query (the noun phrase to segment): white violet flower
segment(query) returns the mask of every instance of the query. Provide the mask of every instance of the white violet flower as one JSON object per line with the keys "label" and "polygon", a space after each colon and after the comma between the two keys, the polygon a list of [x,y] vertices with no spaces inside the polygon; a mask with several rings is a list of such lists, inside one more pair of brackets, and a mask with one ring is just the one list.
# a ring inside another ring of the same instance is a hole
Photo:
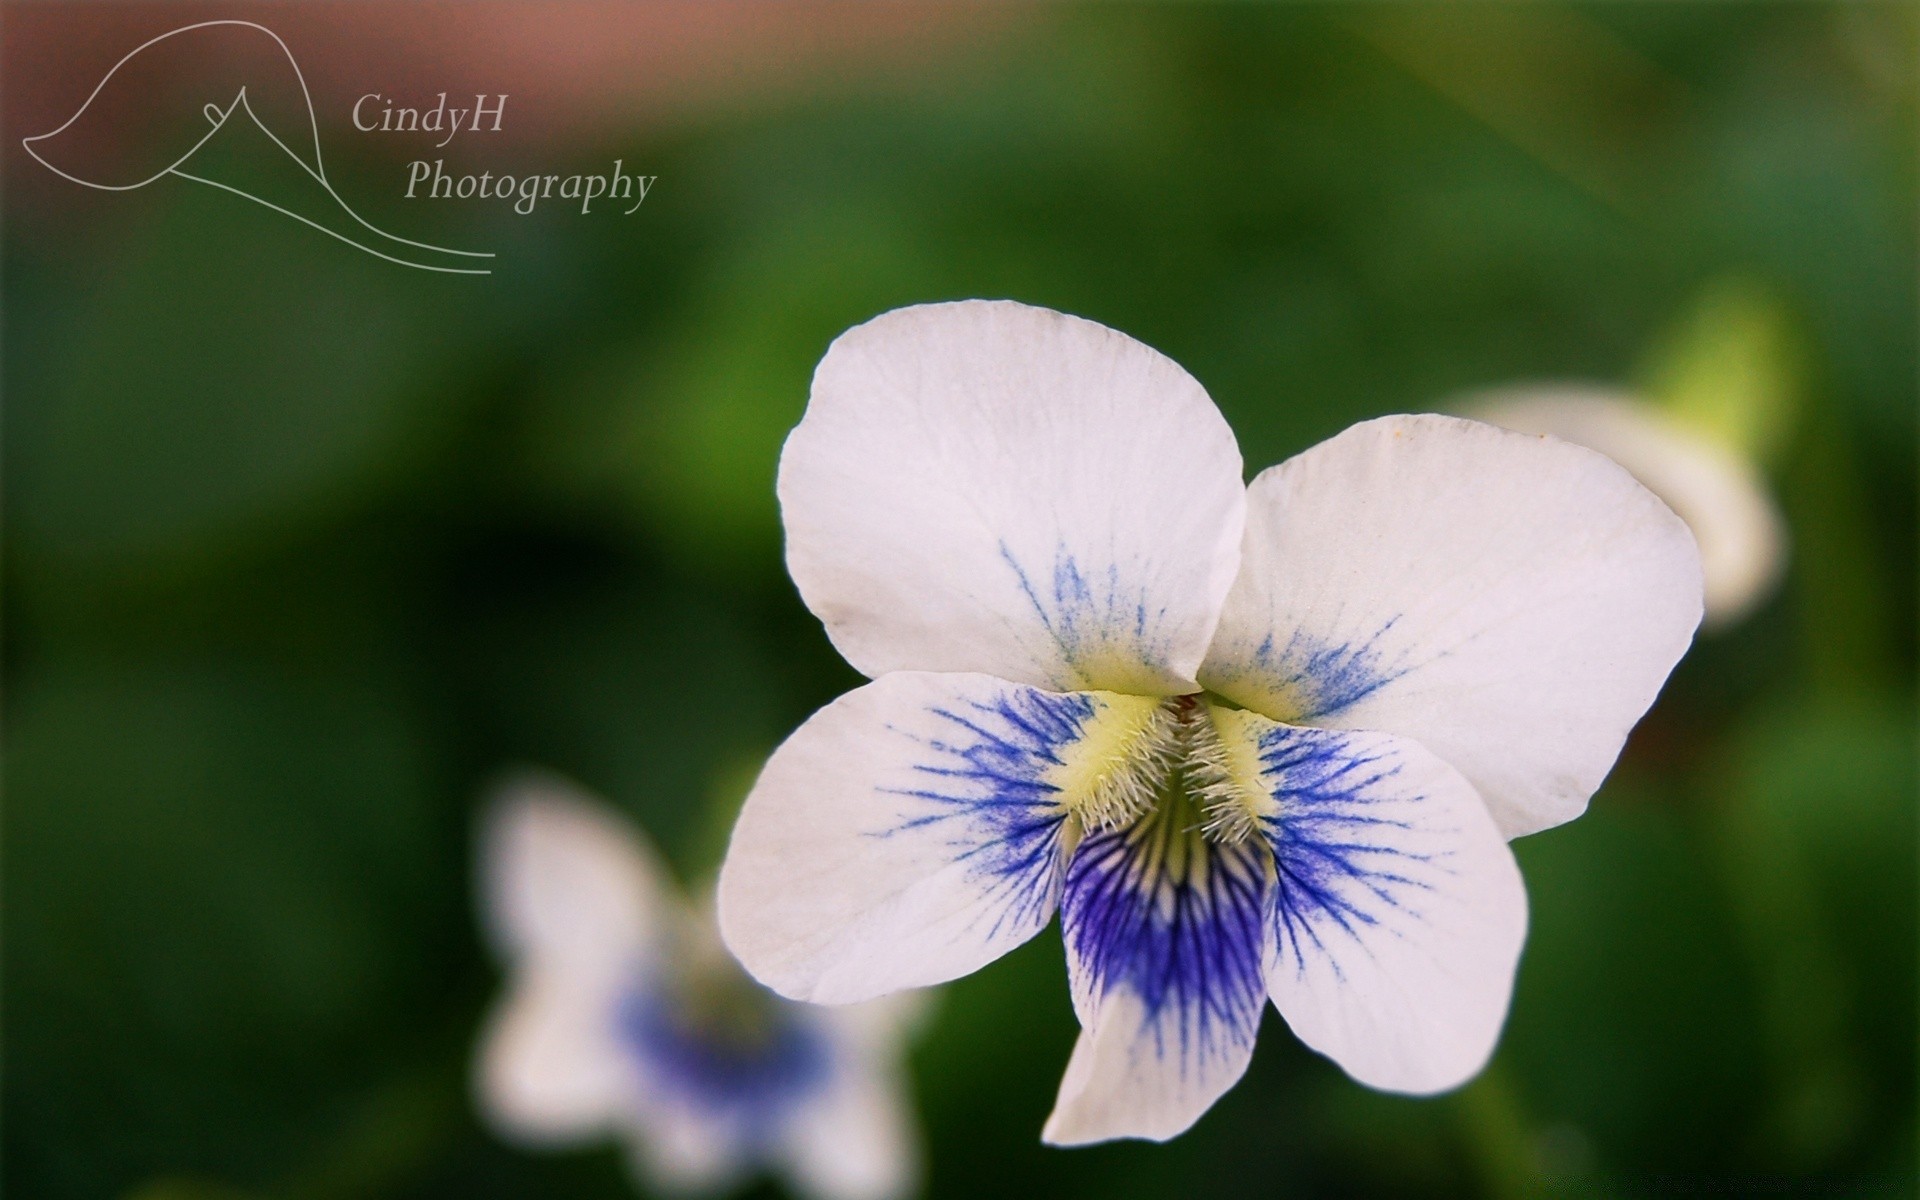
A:
{"label": "white violet flower", "polygon": [[1747,457],[1626,393],[1594,386],[1540,384],[1489,391],[1461,400],[1457,412],[1523,433],[1551,435],[1605,453],[1668,503],[1693,531],[1700,549],[1704,578],[1706,624],[1720,628],[1739,620],[1778,585],[1786,564],[1786,525],[1757,467]]}
{"label": "white violet flower", "polygon": [[1244,484],[1236,439],[1203,389],[1172,360],[1090,321],[1009,302],[962,302],[891,311],[840,336],[817,368],[806,414],[785,445],[778,478],[792,578],[837,647],[871,681],[816,713],[775,752],[743,807],[719,881],[722,936],[750,973],[786,997],[852,1003],[968,974],[1036,934],[1059,908],[1079,1037],[1042,1136],[1057,1144],[1180,1134],[1244,1073],[1268,997],[1298,1036],[1368,1086],[1421,1094],[1455,1087],[1482,1068],[1502,1026],[1526,923],[1525,893],[1507,840],[1578,816],[1689,641],[1702,613],[1699,556],[1685,524],[1619,466],[1585,448],[1445,416],[1397,416],[1363,423]]}
{"label": "white violet flower", "polygon": [[802,1194],[826,1200],[884,1200],[909,1192],[917,1174],[917,1149],[898,1059],[916,996],[836,1009],[795,1004],[768,993],[745,976],[720,945],[710,910],[691,910],[668,892],[666,874],[636,828],[555,778],[528,775],[504,788],[484,820],[480,850],[485,924],[510,975],[509,988],[483,1035],[476,1080],[482,1111],[502,1137],[532,1147],[571,1145],[616,1135],[628,1138],[641,1180],[671,1191],[717,1190],[762,1165],[783,1170]]}

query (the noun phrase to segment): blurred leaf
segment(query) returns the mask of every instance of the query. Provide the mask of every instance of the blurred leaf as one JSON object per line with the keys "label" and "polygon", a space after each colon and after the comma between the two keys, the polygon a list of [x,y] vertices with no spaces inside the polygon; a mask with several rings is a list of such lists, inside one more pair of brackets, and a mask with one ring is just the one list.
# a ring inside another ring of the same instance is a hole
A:
{"label": "blurred leaf", "polygon": [[1762,1049],[1749,976],[1736,948],[1735,930],[1706,851],[1659,792],[1636,793],[1626,781],[1615,780],[1578,821],[1515,843],[1531,899],[1531,925],[1502,1052],[1536,1127],[1566,1126],[1592,1142],[1602,1177],[1640,1164],[1665,1171],[1713,1171],[1739,1161],[1742,1134],[1754,1123],[1763,1076]]}
{"label": "blurred leaf", "polygon": [[721,256],[673,330],[657,339],[614,347],[569,378],[553,383],[530,436],[534,477],[563,495],[603,497],[645,528],[680,561],[727,575],[758,570],[778,557],[779,517],[773,489],[780,446],[804,410],[813,367],[839,332],[889,308],[938,296],[913,232],[886,213],[842,204],[744,234]]}
{"label": "blurred leaf", "polygon": [[1788,591],[1801,611],[1797,647],[1798,664],[1813,692],[1829,703],[1892,689],[1901,666],[1895,647],[1903,638],[1887,565],[1880,551],[1884,535],[1872,518],[1873,499],[1859,466],[1862,456],[1844,415],[1829,404],[1812,408],[1786,466],[1780,494],[1792,536],[1793,553],[1788,566]]}
{"label": "blurred leaf", "polygon": [[124,1200],[261,1200],[260,1194],[206,1181],[180,1178],[165,1178],[139,1186],[126,1193]]}
{"label": "blurred leaf", "polygon": [[1677,325],[1657,345],[1642,368],[1644,391],[1676,417],[1753,461],[1767,463],[1779,457],[1793,433],[1804,385],[1792,321],[1778,295],[1754,279],[1732,276],[1711,283]]}
{"label": "blurred leaf", "polygon": [[513,597],[483,616],[469,643],[481,650],[464,668],[475,681],[480,718],[494,733],[486,749],[496,770],[517,760],[561,771],[636,814],[647,831],[685,869],[717,866],[700,852],[710,847],[707,805],[715,789],[738,777],[741,762],[756,763],[786,732],[779,677],[763,658],[754,633],[726,608],[683,594],[580,587],[569,593]]}
{"label": "blurred leaf", "polygon": [[433,277],[374,259],[240,198],[181,183],[94,268],[45,344],[21,349],[40,360],[21,369],[41,384],[15,399],[10,414],[15,528],[25,545],[67,567],[145,569],[221,552],[338,511],[420,462],[447,401],[431,389],[447,374],[446,348],[475,338],[474,281]]}
{"label": "blurred leaf", "polygon": [[69,672],[25,685],[15,697],[9,740],[6,881],[10,1137],[32,1150],[9,1155],[8,1176],[28,1192],[103,1195],[159,1166],[241,1180],[268,1178],[310,1140],[316,1115],[404,1041],[404,1012],[430,997],[432,914],[458,910],[457,853],[426,814],[414,734],[386,697],[352,686],[310,686],[223,669],[189,667]]}
{"label": "blurred leaf", "polygon": [[[1912,712],[1904,706],[1858,702],[1769,712],[1740,731],[1725,768],[1730,784],[1718,807],[1728,888],[1740,903],[1749,950],[1760,976],[1774,1080],[1770,1144],[1785,1166],[1803,1169],[1832,1165],[1840,1156],[1900,1136],[1912,1121],[1913,1056],[1885,1054],[1888,1046],[1912,1045],[1920,1034],[1913,988],[1920,932],[1916,925],[1916,770]],[[1906,1121],[1891,1122],[1904,1107]]]}

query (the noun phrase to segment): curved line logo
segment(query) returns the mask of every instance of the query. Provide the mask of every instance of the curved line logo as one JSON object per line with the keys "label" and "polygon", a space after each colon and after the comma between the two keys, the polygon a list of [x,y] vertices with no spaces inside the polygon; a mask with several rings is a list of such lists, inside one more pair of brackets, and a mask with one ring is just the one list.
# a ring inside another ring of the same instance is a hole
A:
{"label": "curved line logo", "polygon": [[[490,268],[473,260],[493,259],[491,252],[457,250],[415,241],[382,231],[359,215],[336,191],[327,178],[320,146],[316,113],[303,73],[287,45],[277,34],[255,22],[231,19],[206,21],[176,29],[145,42],[114,64],[68,121],[52,131],[23,139],[24,148],[48,169],[76,184],[105,191],[130,191],[169,175],[216,188],[267,207],[382,260],[421,270],[452,274],[489,275]],[[304,104],[311,161],[284,142],[256,112],[243,84],[225,105],[206,103],[201,110],[210,127],[179,157],[147,177],[125,184],[83,178],[57,166],[35,145],[58,137],[80,120],[122,69],[146,52],[176,37],[219,27],[254,31],[270,40],[291,69]],[[241,112],[327,194],[333,203],[359,227],[351,236],[242,189],[182,169],[236,114]],[[383,239],[391,253],[368,243],[374,238]],[[428,255],[452,256],[453,262],[436,261]]]}

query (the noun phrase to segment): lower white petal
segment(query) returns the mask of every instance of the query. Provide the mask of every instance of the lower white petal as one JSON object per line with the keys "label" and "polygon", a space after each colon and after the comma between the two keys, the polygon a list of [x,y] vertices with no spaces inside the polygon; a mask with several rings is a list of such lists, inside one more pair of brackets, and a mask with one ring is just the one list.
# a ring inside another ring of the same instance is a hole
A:
{"label": "lower white petal", "polygon": [[1102,703],[1089,694],[1051,694],[984,676],[892,673],[837,700],[810,719],[775,752],[744,805],[721,873],[718,903],[723,939],[750,973],[782,996],[822,1003],[848,1003],[963,976],[1027,940],[1049,921],[1057,899],[1064,820],[1058,777],[1066,751],[1080,740]]}
{"label": "lower white petal", "polygon": [[693,1111],[658,1107],[632,1133],[628,1153],[636,1177],[645,1191],[671,1194],[710,1193],[724,1190],[755,1164],[753,1156],[734,1131]]}
{"label": "lower white petal", "polygon": [[489,1020],[482,1041],[475,1082],[481,1109],[496,1132],[509,1140],[534,1145],[576,1142],[602,1134],[631,1109],[632,1082],[625,1055],[613,1035],[612,997],[596,989],[582,989],[563,977],[530,973],[522,978]]}
{"label": "lower white petal", "polygon": [[790,1175],[803,1193],[821,1200],[890,1200],[910,1193],[919,1173],[919,1151],[903,1097],[904,1083],[893,1066],[855,1055],[844,1062],[821,1096],[807,1102],[794,1114],[785,1138],[784,1156]]}
{"label": "lower white petal", "polygon": [[1264,850],[1255,842],[1227,846],[1209,842],[1195,828],[1196,815],[1183,806],[1165,806],[1129,827],[1088,835],[1073,853],[1062,900],[1062,925],[1077,1012],[1083,1026],[1042,1137],[1053,1144],[1072,1145],[1125,1137],[1165,1140],[1185,1131],[1247,1068],[1265,999],[1264,975],[1270,956],[1270,933],[1265,917],[1272,881]]}
{"label": "lower white petal", "polygon": [[1274,853],[1277,880],[1270,912],[1277,950],[1268,978],[1274,1003],[1301,1041],[1331,1058],[1357,1081],[1386,1090],[1426,1094],[1458,1086],[1480,1070],[1492,1052],[1507,1011],[1527,919],[1524,887],[1509,848],[1473,789],[1460,774],[1415,743],[1392,735],[1293,728],[1244,714],[1257,733],[1259,776],[1275,807],[1259,821]]}

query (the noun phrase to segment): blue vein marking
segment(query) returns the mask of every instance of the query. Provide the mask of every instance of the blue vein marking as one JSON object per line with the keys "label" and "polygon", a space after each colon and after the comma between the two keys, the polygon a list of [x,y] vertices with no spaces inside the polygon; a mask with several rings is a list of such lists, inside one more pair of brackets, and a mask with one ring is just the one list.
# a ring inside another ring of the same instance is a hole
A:
{"label": "blue vein marking", "polygon": [[1408,925],[1423,921],[1420,897],[1431,894],[1451,872],[1442,860],[1449,855],[1417,851],[1404,845],[1417,830],[1414,818],[1422,798],[1395,784],[1400,768],[1387,751],[1369,754],[1355,748],[1352,736],[1331,731],[1275,727],[1261,735],[1260,752],[1263,775],[1271,782],[1278,812],[1261,820],[1274,854],[1277,880],[1272,915],[1279,954],[1301,975],[1310,951],[1325,959],[1342,981],[1341,954],[1349,949],[1328,944],[1340,934],[1370,957],[1370,938],[1405,938]]}
{"label": "blue vein marking", "polygon": [[1134,994],[1145,1008],[1141,1037],[1160,1061],[1171,1063],[1183,1079],[1204,1080],[1210,1070],[1240,1066],[1254,1041],[1265,997],[1265,920],[1270,890],[1265,849],[1258,843],[1215,845],[1196,831],[1188,803],[1166,803],[1131,827],[1088,835],[1069,863],[1062,901],[1062,930],[1080,983],[1095,1000],[1119,988]]}
{"label": "blue vein marking", "polygon": [[834,1072],[833,1051],[824,1035],[800,1008],[766,993],[743,977],[736,982],[743,992],[731,998],[744,1007],[736,1027],[692,1007],[692,1001],[658,980],[633,986],[618,999],[613,1017],[619,1043],[631,1054],[657,1099],[669,1101],[699,1116],[744,1153],[757,1155],[775,1152],[795,1111],[825,1090]]}
{"label": "blue vein marking", "polygon": [[1164,633],[1153,635],[1149,631],[1164,625],[1167,613],[1164,605],[1153,606],[1145,583],[1131,596],[1122,586],[1119,565],[1109,565],[1101,575],[1090,577],[1064,543],[1056,547],[1048,586],[1040,586],[1003,540],[998,545],[1000,556],[1017,578],[1019,588],[1069,666],[1076,669],[1104,651],[1123,650],[1128,658],[1154,670],[1163,667],[1171,652],[1170,637]]}
{"label": "blue vein marking", "polygon": [[992,698],[959,700],[950,706],[928,710],[946,726],[946,733],[913,737],[930,755],[911,765],[918,784],[881,790],[924,802],[897,825],[872,836],[887,837],[914,831],[938,831],[954,862],[968,865],[970,876],[984,888],[992,915],[990,938],[1009,928],[1035,928],[1051,916],[1064,818],[1057,787],[1046,776],[1061,763],[1061,749],[1078,741],[1098,710],[1095,700],[1087,695],[1059,695],[1009,684]]}
{"label": "blue vein marking", "polygon": [[1290,720],[1304,722],[1337,714],[1413,670],[1403,653],[1390,662],[1380,644],[1400,618],[1395,615],[1365,639],[1337,643],[1319,639],[1295,629],[1283,645],[1276,645],[1274,635],[1269,634],[1254,651],[1252,664],[1245,674],[1262,676],[1269,685],[1297,697],[1301,710],[1287,715]]}

